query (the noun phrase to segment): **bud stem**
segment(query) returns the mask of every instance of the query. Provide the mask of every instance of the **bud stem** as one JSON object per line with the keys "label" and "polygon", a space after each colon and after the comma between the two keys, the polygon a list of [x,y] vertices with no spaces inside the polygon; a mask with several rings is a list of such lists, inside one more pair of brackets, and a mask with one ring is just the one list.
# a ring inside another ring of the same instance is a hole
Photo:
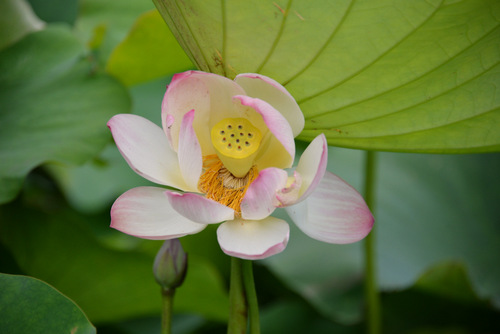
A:
{"label": "bud stem", "polygon": [[175,293],[175,289],[162,289],[162,319],[161,334],[171,334],[172,317],[173,297]]}

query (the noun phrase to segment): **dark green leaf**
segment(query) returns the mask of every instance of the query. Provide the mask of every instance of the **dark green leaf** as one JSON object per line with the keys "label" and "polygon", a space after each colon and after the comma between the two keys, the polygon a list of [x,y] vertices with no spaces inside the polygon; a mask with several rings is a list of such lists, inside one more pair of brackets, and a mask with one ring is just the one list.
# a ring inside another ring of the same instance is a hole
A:
{"label": "dark green leaf", "polygon": [[[500,312],[491,308],[488,302],[479,300],[470,294],[472,290],[460,264],[447,262],[436,265],[421,276],[415,286],[406,290],[382,294],[384,333],[395,334],[405,333],[412,334],[462,334],[485,333],[497,333],[500,329]],[[431,285],[440,288],[436,289],[428,289]]]}
{"label": "dark green leaf", "polygon": [[78,12],[78,0],[28,0],[37,16],[46,22],[50,23],[57,22],[63,22],[68,24],[73,25],[76,19]]}
{"label": "dark green leaf", "polygon": [[60,333],[83,334],[96,333],[95,329],[78,306],[73,302],[51,286],[37,279],[29,277],[0,274],[0,285],[1,289],[0,298],[0,331],[3,333],[13,334],[38,333]]}
{"label": "dark green leaf", "polygon": [[433,267],[427,271],[424,275],[419,278],[415,284],[415,288],[430,293],[463,303],[473,303],[479,301],[469,279],[465,266],[459,263],[444,263]]}

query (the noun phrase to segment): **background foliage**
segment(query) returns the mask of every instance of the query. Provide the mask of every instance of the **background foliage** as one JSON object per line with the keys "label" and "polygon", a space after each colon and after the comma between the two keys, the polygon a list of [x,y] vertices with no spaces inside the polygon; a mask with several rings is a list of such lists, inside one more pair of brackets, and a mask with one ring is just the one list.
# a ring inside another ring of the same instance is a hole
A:
{"label": "background foliage", "polygon": [[[282,81],[299,102],[306,116],[306,129],[300,137],[304,141],[325,130],[331,145],[391,151],[456,153],[499,151],[499,110],[500,9],[498,1],[329,1],[324,3],[304,1],[213,2],[193,1],[186,7],[179,1],[170,22],[172,35],[151,2],[143,0],[111,1],[89,0],[76,1],[0,0],[0,67],[0,203],[0,293],[0,324],[0,332],[18,333],[35,332],[40,320],[55,328],[76,328],[82,333],[155,333],[159,331],[160,294],[151,274],[153,259],[162,242],[134,239],[109,228],[109,208],[118,194],[147,182],[133,173],[116,150],[105,124],[112,115],[132,111],[160,124],[160,102],[172,74],[195,66],[232,76],[238,72],[257,71]],[[492,333],[500,331],[500,236],[499,183],[500,157],[499,153],[455,155],[378,152],[376,223],[378,282],[382,293],[384,333]],[[363,333],[364,321],[362,243],[338,246],[313,241],[292,227],[289,245],[283,253],[257,263],[255,270],[264,333]],[[187,280],[175,297],[175,333],[224,333],[227,316],[228,260],[217,244],[213,227],[181,240],[190,260]],[[328,168],[361,190],[364,152],[345,148],[330,147]],[[62,315],[55,320],[42,312],[48,307]],[[299,154],[307,143],[298,141]]]}

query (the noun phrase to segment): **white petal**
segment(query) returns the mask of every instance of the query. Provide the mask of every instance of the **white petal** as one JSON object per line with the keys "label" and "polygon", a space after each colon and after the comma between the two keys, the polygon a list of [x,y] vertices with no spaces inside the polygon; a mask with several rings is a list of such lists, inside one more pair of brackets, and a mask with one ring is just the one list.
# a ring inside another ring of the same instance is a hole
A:
{"label": "white petal", "polygon": [[269,168],[260,171],[258,176],[249,187],[241,203],[241,213],[243,219],[258,220],[269,216],[275,209],[278,204],[279,204],[276,199],[276,193],[279,189],[283,188],[287,180],[287,174],[284,170],[276,168]]}
{"label": "white petal", "polygon": [[281,252],[286,247],[289,237],[289,226],[285,221],[274,217],[268,217],[260,221],[250,220],[243,220],[239,219],[226,222],[220,225],[217,231],[218,241],[223,251],[228,255],[240,258],[253,260],[258,259],[262,259]]}
{"label": "white petal", "polygon": [[198,194],[188,193],[183,194],[170,191],[165,192],[172,207],[179,213],[185,217],[195,222],[202,224],[211,224],[234,219],[234,210],[224,205],[210,199],[208,199]]}
{"label": "white petal", "polygon": [[285,117],[292,128],[294,137],[295,137],[302,131],[305,122],[303,114],[295,100],[285,88],[278,82],[268,77],[259,74],[249,73],[236,75],[235,82],[237,83],[245,90],[246,95],[257,98],[267,102],[280,112]]}
{"label": "white petal", "polygon": [[178,156],[180,169],[184,179],[189,188],[185,190],[197,192],[198,187],[198,183],[202,170],[202,155],[200,146],[197,138],[192,126],[195,114],[195,110],[192,110],[184,115],[180,131]]}
{"label": "white petal", "polygon": [[[283,206],[287,206],[292,205],[305,199],[313,192],[325,174],[328,158],[328,148],[325,135],[324,134],[320,134],[313,140],[303,153],[300,159],[297,167],[294,173],[295,178],[297,178],[297,182],[293,182],[296,184],[300,184],[300,190],[297,192],[291,192],[290,189],[284,189],[276,196]],[[291,195],[293,194],[297,195],[294,199]]]}
{"label": "white petal", "polygon": [[285,208],[287,212],[292,219],[301,230],[312,238],[325,242],[339,244],[352,243],[363,239],[371,230],[374,220],[372,215],[363,198],[357,191],[344,181],[332,173],[327,172],[314,192],[304,201],[292,206]]}
{"label": "white petal", "polygon": [[177,151],[181,123],[184,115],[191,110],[195,109],[195,118],[193,124],[194,129],[198,137],[203,155],[215,154],[210,137],[210,129],[220,120],[229,117],[234,117],[234,104],[231,98],[235,95],[244,94],[244,90],[232,80],[216,74],[194,71],[188,71],[174,76],[165,94],[162,104],[162,114],[163,128],[167,132],[172,143],[172,147]]}
{"label": "white petal", "polygon": [[111,227],[127,234],[146,239],[169,239],[197,233],[204,229],[206,225],[193,222],[179,214],[172,208],[164,194],[165,189],[154,187],[138,187],[130,190],[121,195],[114,203],[111,210]]}
{"label": "white petal", "polygon": [[164,133],[161,128],[145,118],[131,114],[120,114],[113,116],[107,124],[111,131],[116,144],[119,150],[131,168],[140,175],[149,180],[156,183],[174,187],[183,190],[187,188],[179,168],[177,154],[172,150]]}

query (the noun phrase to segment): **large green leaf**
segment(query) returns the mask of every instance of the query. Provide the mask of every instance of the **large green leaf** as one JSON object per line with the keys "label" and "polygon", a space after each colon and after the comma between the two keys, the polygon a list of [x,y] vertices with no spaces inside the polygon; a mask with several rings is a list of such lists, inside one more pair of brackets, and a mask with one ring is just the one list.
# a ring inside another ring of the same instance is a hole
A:
{"label": "large green leaf", "polygon": [[255,1],[155,0],[158,9],[193,62],[201,69],[233,77],[240,72],[259,72],[282,82],[297,100],[306,117],[306,126],[299,138],[310,140],[323,131],[332,145],[356,148],[396,151],[453,153],[498,151],[500,147],[500,64],[500,2],[496,0],[431,0],[401,1],[397,0],[355,1],[350,0],[322,1],[297,0]]}
{"label": "large green leaf", "polygon": [[114,114],[130,111],[130,102],[126,90],[115,80],[106,75],[93,72],[92,63],[83,57],[83,49],[80,43],[66,27],[53,27],[28,35],[19,42],[0,52],[0,162],[0,203],[12,199],[18,191],[24,177],[34,167],[48,161],[57,161],[69,164],[78,164],[96,155],[110,138],[109,132],[105,125],[108,119]]}
{"label": "large green leaf", "polygon": [[47,284],[37,279],[29,277],[0,274],[0,285],[1,289],[0,298],[0,331],[3,333],[15,334],[36,333],[61,333],[84,334],[96,333],[95,329],[80,309],[70,300],[55,289]]}
{"label": "large green leaf", "polygon": [[119,78],[127,85],[131,85],[170,75],[192,68],[192,64],[166,26],[156,9],[142,14],[135,23],[126,39],[116,47],[111,55],[107,65],[107,71]]}
{"label": "large green leaf", "polygon": [[[500,210],[498,206],[500,181],[497,175],[500,168],[500,154],[474,155],[428,155],[380,153],[378,163],[375,231],[377,244],[378,282],[381,289],[389,291],[411,287],[430,266],[450,260],[464,263],[474,291],[480,298],[490,300],[498,307],[500,306],[500,270],[498,266],[500,259]],[[363,256],[361,243],[349,245],[332,245],[321,243],[306,236],[292,224],[290,241],[284,252],[266,260],[272,270],[296,291],[309,300],[325,314],[347,323],[358,320],[362,311]],[[358,188],[361,183],[363,152],[330,147],[329,168]]]}
{"label": "large green leaf", "polygon": [[[19,205],[19,201],[3,206],[0,212],[0,240],[11,253],[23,271],[52,285],[77,303],[85,312],[93,323],[109,322],[145,316],[159,315],[161,310],[161,290],[153,278],[152,267],[155,254],[161,245],[161,241],[142,241],[109,229],[109,215],[83,217],[61,207],[63,204],[51,197],[49,205],[44,207],[43,211],[26,205]],[[222,321],[227,320],[228,298],[221,276],[217,270],[206,258],[190,253],[189,257],[188,272],[184,283],[177,291],[175,296],[174,311],[197,314],[214,321]],[[123,238],[121,242],[110,242],[114,239]],[[136,248],[137,244],[144,245],[143,249]],[[43,201],[49,196],[43,193]]]}

